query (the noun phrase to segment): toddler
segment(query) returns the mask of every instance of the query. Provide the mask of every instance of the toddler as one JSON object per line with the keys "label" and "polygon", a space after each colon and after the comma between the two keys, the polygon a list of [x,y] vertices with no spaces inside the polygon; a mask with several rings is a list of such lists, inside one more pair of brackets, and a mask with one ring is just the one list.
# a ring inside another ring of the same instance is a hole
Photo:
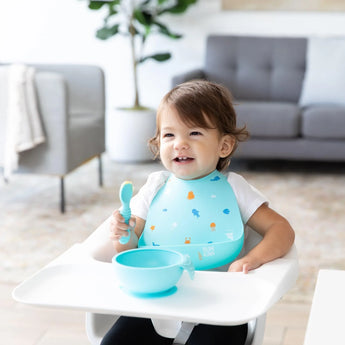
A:
{"label": "toddler", "polygon": [[[294,243],[294,232],[287,220],[268,206],[268,200],[242,177],[234,172],[226,172],[233,154],[239,142],[245,140],[248,135],[246,128],[236,128],[236,116],[229,91],[224,86],[208,81],[196,80],[178,85],[165,95],[160,104],[157,113],[156,134],[150,141],[151,150],[161,161],[166,170],[152,173],[145,184],[131,202],[132,216],[129,223],[130,234],[127,233],[128,226],[118,210],[114,211],[110,224],[110,236],[117,252],[136,248],[141,235],[147,230],[145,224],[151,203],[159,190],[164,186],[171,174],[178,179],[187,180],[201,179],[217,170],[224,174],[236,197],[242,221],[245,228],[250,227],[263,237],[262,241],[248,253],[222,268],[231,272],[241,272],[245,273],[286,254]],[[126,317],[121,316],[102,340],[102,345],[120,345],[125,344],[156,345],[173,344],[175,338],[159,335],[150,319]],[[183,323],[182,327],[175,340],[190,345],[211,345],[224,344],[224,339],[228,339],[229,344],[241,345],[245,343],[247,332],[247,325],[231,326],[216,326],[212,325]],[[129,235],[130,239],[125,245],[117,241],[123,236]]]}

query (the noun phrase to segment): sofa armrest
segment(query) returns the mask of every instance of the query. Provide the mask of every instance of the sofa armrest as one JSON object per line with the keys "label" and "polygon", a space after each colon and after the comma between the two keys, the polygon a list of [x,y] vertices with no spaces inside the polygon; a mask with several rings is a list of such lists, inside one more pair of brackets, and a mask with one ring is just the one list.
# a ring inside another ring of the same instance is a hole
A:
{"label": "sofa armrest", "polygon": [[66,130],[68,123],[68,100],[67,85],[64,77],[57,73],[44,72],[40,72],[35,74],[35,79],[39,109],[43,119],[44,124],[52,123],[52,125],[57,125],[62,123]]}
{"label": "sofa armrest", "polygon": [[188,71],[181,74],[177,75],[172,78],[172,87],[174,87],[177,85],[190,80],[197,79],[204,79],[207,77],[202,69],[193,69],[195,70]]}
{"label": "sofa armrest", "polygon": [[34,65],[38,74],[45,72],[50,72],[60,74],[65,80],[67,86],[68,98],[68,111],[72,116],[80,114],[89,114],[96,117],[104,118],[105,108],[105,90],[104,73],[101,67],[89,65],[50,65]]}

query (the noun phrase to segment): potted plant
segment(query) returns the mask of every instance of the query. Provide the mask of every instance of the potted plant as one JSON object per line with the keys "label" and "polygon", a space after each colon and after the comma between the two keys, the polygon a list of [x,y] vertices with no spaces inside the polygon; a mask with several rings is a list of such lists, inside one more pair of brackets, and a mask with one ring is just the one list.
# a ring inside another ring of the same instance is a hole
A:
{"label": "potted plant", "polygon": [[88,1],[88,7],[92,10],[97,10],[106,8],[106,17],[105,15],[103,26],[97,30],[96,37],[103,40],[107,40],[117,35],[125,35],[129,40],[131,52],[131,62],[133,78],[134,96],[134,100],[131,107],[118,109],[109,120],[113,123],[108,146],[108,150],[111,158],[121,161],[131,161],[135,162],[149,160],[151,156],[146,144],[148,138],[153,135],[155,126],[155,111],[146,107],[141,104],[138,84],[138,69],[139,65],[150,59],[159,62],[167,61],[172,55],[168,52],[162,52],[145,55],[145,45],[149,37],[154,34],[160,34],[168,37],[172,39],[179,39],[183,35],[171,32],[169,28],[160,21],[159,17],[166,13],[175,14],[182,14],[193,4],[198,0],[112,0],[110,1]]}

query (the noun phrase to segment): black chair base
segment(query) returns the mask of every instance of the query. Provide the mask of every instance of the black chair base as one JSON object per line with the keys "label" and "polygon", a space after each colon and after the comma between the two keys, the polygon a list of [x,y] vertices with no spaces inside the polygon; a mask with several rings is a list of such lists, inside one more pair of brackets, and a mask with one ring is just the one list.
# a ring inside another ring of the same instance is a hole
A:
{"label": "black chair base", "polygon": [[[65,212],[65,208],[66,204],[65,197],[64,178],[66,176],[62,175],[64,176],[60,176],[60,211],[63,215]],[[97,155],[98,159],[99,165],[98,163],[99,186],[102,187],[103,185],[103,171],[101,155]]]}

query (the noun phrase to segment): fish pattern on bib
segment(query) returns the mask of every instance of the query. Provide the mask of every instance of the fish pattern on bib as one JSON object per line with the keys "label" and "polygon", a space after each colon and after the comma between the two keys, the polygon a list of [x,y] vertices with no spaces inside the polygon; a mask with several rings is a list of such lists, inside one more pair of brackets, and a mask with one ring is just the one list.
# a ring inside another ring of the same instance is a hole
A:
{"label": "fish pattern on bib", "polygon": [[138,244],[139,247],[148,246],[172,249],[190,255],[196,269],[210,269],[224,265],[235,259],[241,250],[244,237],[243,224],[235,195],[229,183],[223,174],[216,170],[201,179],[187,180],[180,179],[171,174],[165,183],[156,194],[150,206],[143,232]]}

